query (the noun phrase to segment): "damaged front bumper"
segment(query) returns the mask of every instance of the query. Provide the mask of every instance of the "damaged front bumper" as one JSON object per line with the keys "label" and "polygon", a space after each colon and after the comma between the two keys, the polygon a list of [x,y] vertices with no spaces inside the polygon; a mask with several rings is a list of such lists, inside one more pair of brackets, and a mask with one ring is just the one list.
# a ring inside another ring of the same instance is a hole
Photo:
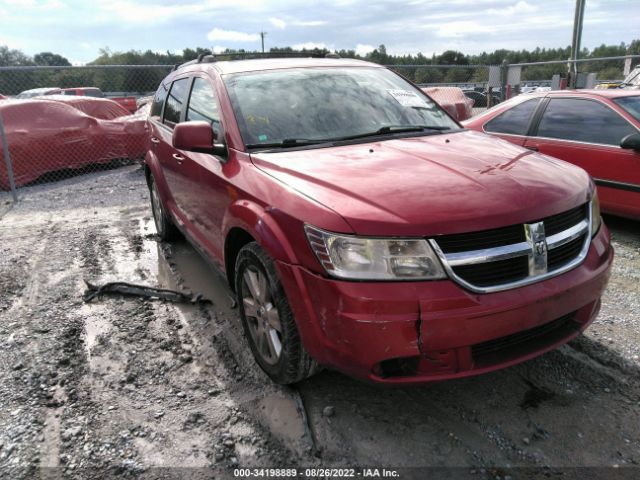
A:
{"label": "damaged front bumper", "polygon": [[525,287],[488,294],[477,294],[464,289],[450,280],[426,282],[346,282],[319,276],[299,266],[277,263],[278,271],[296,319],[302,340],[309,353],[320,363],[354,376],[380,383],[396,384],[429,382],[474,375],[506,367],[534,357],[559,346],[575,337],[591,323],[599,311],[600,299],[608,281],[613,254],[606,229],[602,227],[592,243],[588,256],[581,265],[562,275]]}

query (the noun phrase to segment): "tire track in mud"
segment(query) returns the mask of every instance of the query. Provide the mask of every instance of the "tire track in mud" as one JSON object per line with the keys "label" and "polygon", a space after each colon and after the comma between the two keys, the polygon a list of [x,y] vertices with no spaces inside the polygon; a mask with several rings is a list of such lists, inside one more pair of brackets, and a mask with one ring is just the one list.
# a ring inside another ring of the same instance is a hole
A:
{"label": "tire track in mud", "polygon": [[[102,280],[129,275],[126,279],[141,282],[143,272],[151,283],[156,281],[159,258],[137,239],[131,240],[139,230],[137,209],[128,209],[113,222],[111,211],[78,225],[61,216],[50,225],[37,215],[37,230],[22,217],[27,236],[11,228],[11,249],[0,264],[0,278],[10,278],[18,273],[13,259],[25,253],[30,260],[18,282],[25,288],[16,288],[9,312],[0,311],[3,347],[0,423],[0,472],[5,479],[63,474],[72,479],[95,476],[152,474],[158,476],[199,478],[226,474],[233,465],[288,466],[296,462],[296,454],[286,448],[278,436],[265,429],[252,410],[257,397],[263,394],[253,383],[227,347],[222,324],[209,310],[139,299],[106,297],[89,306],[80,303],[84,277]],[[213,342],[205,336],[215,324]],[[37,336],[42,336],[38,344],[29,343]],[[197,323],[201,329],[195,333],[191,326]],[[18,373],[11,373],[14,362]],[[2,240],[7,230],[0,230]]]}

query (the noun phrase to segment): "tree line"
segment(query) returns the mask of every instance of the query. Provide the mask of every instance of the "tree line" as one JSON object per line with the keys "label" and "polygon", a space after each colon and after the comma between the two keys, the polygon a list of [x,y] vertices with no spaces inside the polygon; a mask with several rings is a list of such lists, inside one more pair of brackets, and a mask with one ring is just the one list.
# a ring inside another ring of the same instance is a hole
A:
{"label": "tree line", "polygon": [[[171,66],[195,59],[201,54],[209,52],[206,48],[184,48],[181,53],[130,50],[126,52],[113,52],[107,48],[101,49],[97,58],[87,63],[87,67],[103,65],[158,65],[163,67],[136,69],[94,69],[88,68],[76,69],[0,70],[0,93],[13,95],[30,88],[96,86],[107,92],[152,92],[166,75]],[[413,55],[393,55],[388,53],[384,44],[365,55],[358,55],[355,50],[341,50],[330,52],[325,49],[295,50],[290,47],[273,47],[269,52],[324,56],[328,53],[335,53],[344,58],[361,59],[384,65],[399,65],[395,69],[417,83],[470,83],[487,81],[488,69],[472,67],[475,65],[500,65],[504,60],[508,63],[524,63],[569,59],[570,47],[560,48],[537,48],[533,50],[510,50],[504,49],[473,55],[451,50],[429,57],[420,53]],[[19,50],[0,45],[0,67],[42,66],[47,67],[71,67],[69,60],[63,56],[52,52],[41,52],[30,56]],[[640,54],[640,38],[628,44],[602,45],[591,50],[582,48],[580,58],[596,58]],[[623,75],[623,60],[585,62],[579,66],[582,72],[596,72],[598,79],[621,79]],[[566,74],[566,64],[528,66],[522,70],[522,80],[548,80],[555,74]],[[250,55],[258,52],[228,49],[220,54],[221,61],[239,54]],[[434,67],[451,64],[457,67]],[[420,67],[401,67],[409,65]]]}

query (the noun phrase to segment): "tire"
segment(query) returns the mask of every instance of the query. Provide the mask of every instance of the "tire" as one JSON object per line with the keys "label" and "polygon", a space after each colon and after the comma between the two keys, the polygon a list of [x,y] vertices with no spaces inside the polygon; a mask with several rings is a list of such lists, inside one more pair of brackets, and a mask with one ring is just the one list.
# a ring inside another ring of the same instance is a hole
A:
{"label": "tire", "polygon": [[163,241],[169,241],[174,240],[180,237],[180,233],[167,213],[162,203],[155,180],[151,174],[149,177],[149,185],[151,205],[154,221],[158,235]]}
{"label": "tire", "polygon": [[235,277],[235,285],[241,319],[246,337],[255,359],[264,372],[277,384],[293,384],[311,376],[319,369],[316,362],[309,356],[301,342],[294,317],[271,258],[256,242],[251,242],[241,249],[236,260]]}

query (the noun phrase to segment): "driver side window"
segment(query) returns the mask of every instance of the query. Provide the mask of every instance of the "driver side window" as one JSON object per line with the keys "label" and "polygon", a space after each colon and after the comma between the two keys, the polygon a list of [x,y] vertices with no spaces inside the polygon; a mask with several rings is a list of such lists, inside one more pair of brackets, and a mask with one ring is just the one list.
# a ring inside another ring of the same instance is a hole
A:
{"label": "driver side window", "polygon": [[198,120],[207,122],[219,131],[221,130],[221,125],[217,99],[214,90],[206,80],[197,76],[193,82],[186,114],[186,121],[191,121]]}
{"label": "driver side window", "polygon": [[183,78],[173,82],[166,101],[164,112],[164,124],[173,129],[180,121],[185,100],[189,79],[187,78]]}

